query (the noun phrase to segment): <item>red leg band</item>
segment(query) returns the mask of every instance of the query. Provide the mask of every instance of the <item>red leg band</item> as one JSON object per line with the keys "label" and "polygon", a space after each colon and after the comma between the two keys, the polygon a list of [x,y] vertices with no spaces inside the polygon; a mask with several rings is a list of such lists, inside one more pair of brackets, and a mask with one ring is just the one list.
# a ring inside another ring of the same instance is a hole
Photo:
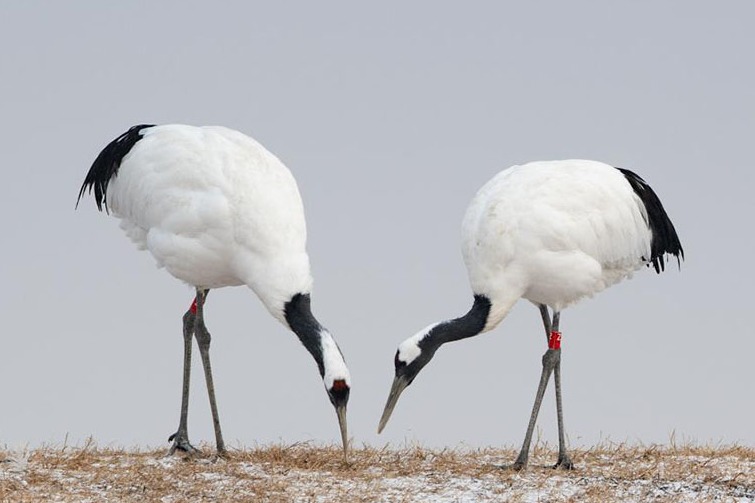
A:
{"label": "red leg band", "polygon": [[196,314],[197,310],[196,298],[195,298],[192,303],[190,307],[190,310],[192,314]]}
{"label": "red leg band", "polygon": [[551,332],[548,344],[549,349],[554,350],[560,350],[561,346],[561,333],[557,331],[551,331]]}

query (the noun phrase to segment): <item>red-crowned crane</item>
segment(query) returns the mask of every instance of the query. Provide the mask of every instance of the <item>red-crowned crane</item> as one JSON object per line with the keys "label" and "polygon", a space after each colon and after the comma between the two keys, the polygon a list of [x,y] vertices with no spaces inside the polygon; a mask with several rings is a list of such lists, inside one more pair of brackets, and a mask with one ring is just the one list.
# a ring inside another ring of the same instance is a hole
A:
{"label": "red-crowned crane", "polygon": [[94,191],[96,204],[120,219],[120,226],[139,249],[145,249],[174,277],[195,288],[196,294],[190,308],[183,316],[184,357],[182,402],[178,429],[168,440],[173,442],[170,451],[196,451],[188,439],[187,421],[192,345],[192,337],[196,338],[202,360],[212,413],[218,455],[226,454],[216,403],[209,352],[211,338],[204,321],[203,309],[209,289],[245,285],[253,290],[272,315],[294,332],[316,362],[328,396],[337,413],[345,457],[348,449],[346,412],[350,389],[350,375],[341,352],[333,337],[314,317],[310,308],[310,293],[313,283],[306,247],[306,229],[303,205],[294,177],[279,159],[250,137],[225,127],[196,127],[184,125],[139,125],[133,127],[106,146],[95,160],[80,190],[78,202],[87,190]]}
{"label": "red-crowned crane", "polygon": [[559,328],[560,313],[566,307],[601,291],[627,277],[644,265],[652,265],[657,273],[663,270],[667,254],[682,260],[683,250],[673,225],[657,196],[642,178],[629,170],[616,168],[596,161],[568,160],[530,163],[502,171],[479,190],[468,208],[462,224],[462,251],[474,296],[473,306],[467,314],[455,319],[431,325],[400,344],[394,358],[395,376],[378,428],[382,432],[400,396],[444,343],[463,339],[494,329],[521,297],[539,307],[549,346],[542,359],[542,373],[522,449],[512,468],[526,468],[533,429],[550,376],[554,374],[560,452],[555,467],[573,468],[565,446],[560,379],[561,335]]}

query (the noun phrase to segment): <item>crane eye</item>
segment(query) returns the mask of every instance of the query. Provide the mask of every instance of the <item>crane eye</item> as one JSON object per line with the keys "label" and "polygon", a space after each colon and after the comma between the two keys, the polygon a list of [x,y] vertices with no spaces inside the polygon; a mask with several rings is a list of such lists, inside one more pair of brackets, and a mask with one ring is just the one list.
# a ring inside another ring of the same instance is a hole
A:
{"label": "crane eye", "polygon": [[394,358],[394,365],[396,368],[397,369],[401,367],[403,367],[407,365],[406,363],[399,359],[399,352],[397,351]]}

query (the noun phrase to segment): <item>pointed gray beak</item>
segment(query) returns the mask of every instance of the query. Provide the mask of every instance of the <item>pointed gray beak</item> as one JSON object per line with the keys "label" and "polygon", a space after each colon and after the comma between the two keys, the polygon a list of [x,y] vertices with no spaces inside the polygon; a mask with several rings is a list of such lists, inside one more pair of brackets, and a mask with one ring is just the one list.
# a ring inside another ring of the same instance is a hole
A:
{"label": "pointed gray beak", "polygon": [[399,397],[404,390],[409,385],[409,381],[404,376],[396,376],[394,379],[384,410],[378,426],[378,433],[381,433],[391,416]]}
{"label": "pointed gray beak", "polygon": [[339,423],[343,447],[344,457],[344,461],[348,461],[348,441],[346,405],[345,404],[336,406],[336,411]]}

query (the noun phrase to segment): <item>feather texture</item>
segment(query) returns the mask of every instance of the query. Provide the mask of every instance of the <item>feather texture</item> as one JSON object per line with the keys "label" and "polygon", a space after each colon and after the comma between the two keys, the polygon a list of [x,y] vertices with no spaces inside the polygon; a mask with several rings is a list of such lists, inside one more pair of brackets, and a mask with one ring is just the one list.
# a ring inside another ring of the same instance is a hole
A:
{"label": "feather texture", "polygon": [[[653,248],[653,227],[648,220],[647,199],[637,195],[625,172],[597,161],[568,160],[529,163],[502,171],[481,188],[469,206],[462,224],[462,251],[474,292],[489,297],[493,303],[487,329],[492,328],[503,318],[516,300],[522,297],[535,303],[548,305],[557,311],[586,297],[591,296],[627,277],[648,262],[657,263],[662,253]],[[673,226],[663,210],[664,224],[673,232],[676,246],[663,246],[663,251],[678,255],[682,252]],[[655,212],[663,211],[656,196]]]}
{"label": "feather texture", "polygon": [[110,144],[98,157],[82,188],[94,186],[96,192],[106,189],[101,200],[120,221],[121,227],[138,248],[148,250],[168,273],[189,284],[203,289],[248,284],[274,315],[284,323],[283,304],[296,294],[311,291],[312,280],[306,246],[306,227],[302,201],[294,178],[281,161],[253,139],[239,132],[219,126],[199,127],[181,125],[135,126]]}

